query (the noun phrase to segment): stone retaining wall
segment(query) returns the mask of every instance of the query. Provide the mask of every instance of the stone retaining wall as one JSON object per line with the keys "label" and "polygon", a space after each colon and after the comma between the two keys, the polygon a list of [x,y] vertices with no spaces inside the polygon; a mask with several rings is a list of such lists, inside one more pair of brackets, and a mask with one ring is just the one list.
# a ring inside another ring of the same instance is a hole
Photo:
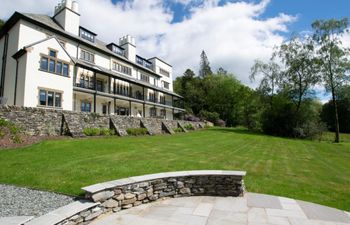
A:
{"label": "stone retaining wall", "polygon": [[128,128],[134,128],[147,127],[149,134],[174,133],[170,131],[186,124],[192,124],[192,126],[197,128],[205,126],[204,122],[179,121],[173,120],[165,120],[150,118],[142,118],[113,115],[101,115],[93,113],[82,113],[69,111],[34,108],[11,106],[2,106],[0,109],[0,118],[10,121],[14,123],[21,128],[24,133],[35,136],[37,135],[41,136],[45,135],[56,136],[64,134],[68,134],[72,136],[84,136],[83,131],[86,128],[102,128],[107,129],[111,128],[119,130],[118,134],[125,134]]}

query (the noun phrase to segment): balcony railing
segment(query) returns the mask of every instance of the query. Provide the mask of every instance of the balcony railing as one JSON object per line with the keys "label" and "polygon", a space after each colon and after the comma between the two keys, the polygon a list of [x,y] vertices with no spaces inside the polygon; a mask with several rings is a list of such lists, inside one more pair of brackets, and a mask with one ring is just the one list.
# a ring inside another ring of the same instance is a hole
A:
{"label": "balcony railing", "polygon": [[[145,99],[143,95],[139,93],[135,92],[132,92],[124,90],[120,90],[116,89],[115,92],[111,87],[110,94],[112,94],[119,95],[135,99],[140,100],[146,100],[146,101],[158,104],[170,106],[174,106],[173,105],[171,101],[167,101],[161,100],[158,98],[147,98]],[[84,82],[82,83],[76,83],[75,86],[78,87],[87,89],[91,90],[95,90],[94,83],[92,82]],[[96,90],[100,92],[109,93],[109,92],[108,88],[104,85],[97,85]]]}

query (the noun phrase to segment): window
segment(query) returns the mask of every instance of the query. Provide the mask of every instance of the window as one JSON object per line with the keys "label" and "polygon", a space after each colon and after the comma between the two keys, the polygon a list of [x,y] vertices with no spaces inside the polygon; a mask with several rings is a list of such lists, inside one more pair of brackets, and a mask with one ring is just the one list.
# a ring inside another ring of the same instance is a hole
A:
{"label": "window", "polygon": [[40,90],[39,93],[39,104],[45,106],[46,106],[46,91],[42,90]]}
{"label": "window", "polygon": [[112,65],[112,70],[113,70],[129,75],[131,75],[132,71],[132,69],[131,68],[120,64],[116,62],[113,62]]}
{"label": "window", "polygon": [[86,101],[82,101],[81,104],[81,112],[91,112],[91,102]]}
{"label": "window", "polygon": [[160,74],[161,74],[165,76],[170,77],[170,73],[167,71],[161,68],[160,67],[160,72],[159,70]]}
{"label": "window", "polygon": [[166,110],[165,109],[161,109],[160,112],[160,116],[164,118],[165,118],[166,114]]}
{"label": "window", "polygon": [[154,102],[156,101],[155,93],[149,93],[149,101]]}
{"label": "window", "polygon": [[54,104],[54,92],[49,91],[47,97],[47,101],[48,99],[47,104],[49,106],[53,106]]}
{"label": "window", "polygon": [[139,56],[136,56],[136,62],[141,65],[147,68],[152,70],[153,68],[153,67],[152,63],[145,59]]}
{"label": "window", "polygon": [[168,82],[162,81],[163,85],[163,88],[168,89],[169,89],[169,85],[170,85]]}
{"label": "window", "polygon": [[150,108],[150,117],[156,117],[156,110],[157,112],[156,108],[152,107],[154,108]]}
{"label": "window", "polygon": [[140,76],[140,80],[144,81],[148,83],[150,82],[149,76],[144,74],[141,74]]}
{"label": "window", "polygon": [[48,58],[46,57],[42,57],[41,60],[40,65],[40,69],[43,70],[47,71],[48,69]]}
{"label": "window", "polygon": [[57,62],[56,68],[56,72],[60,74],[62,74],[62,62]]}
{"label": "window", "polygon": [[94,54],[85,50],[81,49],[80,55],[80,59],[93,63],[94,63]]}
{"label": "window", "polygon": [[40,70],[56,74],[61,75],[68,77],[69,75],[69,63],[57,59],[57,51],[53,50],[50,49],[48,55],[43,55],[41,56],[40,65]]}
{"label": "window", "polygon": [[50,107],[54,107],[61,108],[62,104],[62,93],[54,91],[41,89],[40,91],[39,89],[39,105],[41,106]]}
{"label": "window", "polygon": [[82,28],[80,28],[80,37],[84,39],[94,43],[95,41],[95,37],[96,35],[91,32],[88,31]]}
{"label": "window", "polygon": [[61,103],[62,95],[61,93],[56,93],[55,96],[55,107],[61,107]]}
{"label": "window", "polygon": [[69,65],[65,63],[63,65],[63,74],[64,76],[68,76],[69,74]]}
{"label": "window", "polygon": [[49,72],[54,73],[55,73],[55,67],[56,61],[51,59],[50,58],[49,71]]}
{"label": "window", "polygon": [[161,104],[165,104],[165,96],[160,96],[160,102]]}
{"label": "window", "polygon": [[49,56],[55,58],[57,57],[57,52],[53,50],[50,50],[49,52]]}

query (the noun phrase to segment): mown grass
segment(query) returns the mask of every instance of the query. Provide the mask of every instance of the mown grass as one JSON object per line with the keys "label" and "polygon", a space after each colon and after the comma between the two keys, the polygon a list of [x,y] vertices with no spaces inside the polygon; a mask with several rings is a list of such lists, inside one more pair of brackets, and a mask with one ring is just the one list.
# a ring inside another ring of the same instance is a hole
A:
{"label": "mown grass", "polygon": [[115,179],[137,175],[168,171],[203,169],[247,170],[247,175],[245,180],[248,191],[285,196],[318,203],[350,211],[350,140],[350,135],[342,135],[344,142],[335,145],[329,140],[321,142],[317,141],[297,140],[267,136],[250,132],[244,129],[228,129],[215,128],[189,133],[179,133],[175,135],[169,135],[120,138],[116,137],[81,139],[72,139],[45,141],[28,147],[11,150],[0,150],[0,183],[12,184],[75,195],[82,195],[81,187],[88,185]]}

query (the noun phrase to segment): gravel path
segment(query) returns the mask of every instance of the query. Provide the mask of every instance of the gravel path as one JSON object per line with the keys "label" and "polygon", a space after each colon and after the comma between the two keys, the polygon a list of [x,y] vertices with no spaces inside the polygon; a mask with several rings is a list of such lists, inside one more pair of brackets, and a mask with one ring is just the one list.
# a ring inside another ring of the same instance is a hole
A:
{"label": "gravel path", "polygon": [[34,216],[36,217],[47,213],[55,209],[73,202],[74,199],[71,197],[59,194],[49,192],[41,191],[34,190],[26,188],[22,188],[8,185],[4,185],[0,184],[0,217],[21,216]]}

